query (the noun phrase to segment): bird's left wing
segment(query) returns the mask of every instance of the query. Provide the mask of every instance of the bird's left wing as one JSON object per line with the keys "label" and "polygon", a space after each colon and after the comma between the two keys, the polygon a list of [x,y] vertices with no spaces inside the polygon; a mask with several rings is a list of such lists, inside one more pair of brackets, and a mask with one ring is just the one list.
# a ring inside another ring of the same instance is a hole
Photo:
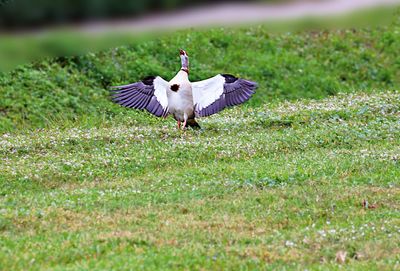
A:
{"label": "bird's left wing", "polygon": [[167,81],[158,76],[156,77],[151,76],[144,79],[142,81],[126,85],[117,86],[111,87],[112,94],[112,100],[116,103],[121,105],[125,107],[139,109],[145,109],[151,113],[159,117],[166,116],[168,113],[168,105],[167,90],[169,89],[169,85]]}
{"label": "bird's left wing", "polygon": [[221,74],[202,81],[192,83],[193,98],[195,106],[195,112],[196,116],[203,117],[217,113],[227,107],[238,105],[246,101],[255,93],[254,91],[257,87],[257,83],[243,79],[237,78],[231,75],[225,74]]}

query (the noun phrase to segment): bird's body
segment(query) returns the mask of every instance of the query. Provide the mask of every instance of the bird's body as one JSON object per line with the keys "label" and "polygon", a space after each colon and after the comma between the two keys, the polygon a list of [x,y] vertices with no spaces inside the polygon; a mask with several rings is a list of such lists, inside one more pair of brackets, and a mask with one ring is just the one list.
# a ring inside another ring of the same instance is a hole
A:
{"label": "bird's body", "polygon": [[169,83],[170,87],[170,91],[167,91],[168,103],[168,111],[175,119],[175,120],[183,122],[188,120],[190,118],[194,118],[194,104],[192,91],[192,87],[186,72],[181,70]]}
{"label": "bird's body", "polygon": [[216,113],[227,107],[237,105],[247,101],[254,94],[257,84],[247,80],[237,78],[231,75],[221,74],[205,80],[197,82],[189,82],[189,62],[188,57],[185,51],[181,50],[180,53],[182,64],[182,68],[171,81],[167,82],[159,76],[155,77],[148,77],[139,82],[127,85],[118,86],[114,87],[113,101],[125,107],[140,109],[145,109],[156,116],[165,117],[171,114],[178,123],[178,129],[183,121],[183,129],[188,125],[193,128],[200,127],[194,117],[205,117]]}

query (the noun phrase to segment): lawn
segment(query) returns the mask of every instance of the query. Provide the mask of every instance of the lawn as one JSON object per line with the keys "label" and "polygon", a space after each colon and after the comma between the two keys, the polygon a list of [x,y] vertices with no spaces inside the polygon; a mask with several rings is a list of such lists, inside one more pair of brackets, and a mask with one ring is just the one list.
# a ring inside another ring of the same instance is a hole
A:
{"label": "lawn", "polygon": [[173,122],[159,122],[155,124],[135,124],[135,118],[130,118],[123,124],[108,121],[99,127],[38,130],[34,132],[5,134],[0,137],[1,171],[1,213],[0,228],[2,232],[0,256],[1,266],[7,270],[28,269],[129,269],[135,267],[149,270],[166,269],[284,268],[337,268],[336,252],[347,251],[346,265],[358,270],[399,268],[400,218],[399,162],[400,158],[400,93],[390,91],[368,94],[341,95],[319,101],[286,102],[249,109],[238,108],[202,121],[203,131],[176,131]]}
{"label": "lawn", "polygon": [[[336,270],[346,268],[354,270],[400,270],[400,108],[398,43],[399,19],[387,26],[314,32],[308,31],[280,34],[268,34],[261,25],[238,29],[214,29],[195,32],[185,31],[97,53],[74,57],[60,57],[26,65],[0,76],[0,247],[0,267],[4,270],[183,270],[265,269]],[[182,43],[192,57],[192,79],[196,80],[222,72],[229,72],[260,82],[258,92],[248,104],[199,120],[202,130],[177,131],[175,121],[155,118],[146,113],[120,108],[109,101],[105,87],[113,84],[130,82],[153,72],[169,79],[179,67],[177,51]]]}

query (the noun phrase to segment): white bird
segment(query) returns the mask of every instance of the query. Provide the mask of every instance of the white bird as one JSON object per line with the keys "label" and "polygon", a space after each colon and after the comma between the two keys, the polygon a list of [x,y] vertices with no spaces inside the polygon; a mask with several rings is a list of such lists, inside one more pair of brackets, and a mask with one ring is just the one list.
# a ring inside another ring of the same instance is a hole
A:
{"label": "white bird", "polygon": [[227,74],[219,74],[211,78],[197,82],[189,82],[189,58],[187,54],[184,50],[180,50],[180,56],[182,65],[181,69],[171,81],[167,82],[159,76],[149,76],[139,82],[126,85],[112,87],[112,97],[113,101],[125,107],[139,109],[145,109],[154,115],[160,117],[167,117],[170,113],[174,117],[178,125],[178,129],[183,129],[188,125],[193,128],[200,128],[199,124],[196,122],[195,117],[205,117],[216,113],[227,107],[238,105],[250,99],[257,87],[257,83],[243,79],[236,78],[235,76]]}

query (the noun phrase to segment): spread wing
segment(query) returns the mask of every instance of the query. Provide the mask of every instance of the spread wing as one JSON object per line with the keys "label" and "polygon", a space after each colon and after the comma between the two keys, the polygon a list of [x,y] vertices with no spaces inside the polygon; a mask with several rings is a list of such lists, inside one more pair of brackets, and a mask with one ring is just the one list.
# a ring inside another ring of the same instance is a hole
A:
{"label": "spread wing", "polygon": [[156,77],[148,77],[139,82],[134,83],[126,85],[117,86],[111,87],[112,96],[112,100],[116,103],[122,106],[130,108],[141,109],[145,109],[151,113],[159,117],[168,115],[168,105],[167,90],[169,86],[168,82],[158,76]]}
{"label": "spread wing", "polygon": [[221,74],[211,78],[197,82],[192,83],[193,98],[195,106],[195,115],[201,117],[209,116],[218,112],[227,107],[238,105],[248,100],[254,94],[257,87],[257,83],[243,79],[237,78],[231,75],[225,74]]}

